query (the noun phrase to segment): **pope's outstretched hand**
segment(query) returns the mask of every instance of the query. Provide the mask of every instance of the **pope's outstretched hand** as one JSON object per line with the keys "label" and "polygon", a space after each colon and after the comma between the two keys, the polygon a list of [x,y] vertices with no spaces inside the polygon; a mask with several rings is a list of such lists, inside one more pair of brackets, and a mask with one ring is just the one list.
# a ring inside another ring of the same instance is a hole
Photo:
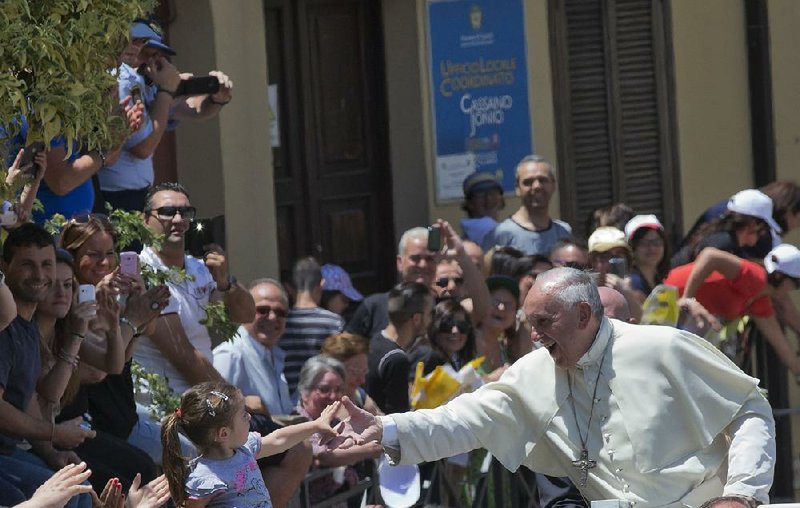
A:
{"label": "pope's outstretched hand", "polygon": [[346,396],[341,399],[343,409],[347,412],[349,416],[345,416],[337,429],[339,435],[326,444],[330,450],[337,448],[344,449],[374,441],[380,443],[383,432],[383,428],[380,419],[376,416],[358,407]]}

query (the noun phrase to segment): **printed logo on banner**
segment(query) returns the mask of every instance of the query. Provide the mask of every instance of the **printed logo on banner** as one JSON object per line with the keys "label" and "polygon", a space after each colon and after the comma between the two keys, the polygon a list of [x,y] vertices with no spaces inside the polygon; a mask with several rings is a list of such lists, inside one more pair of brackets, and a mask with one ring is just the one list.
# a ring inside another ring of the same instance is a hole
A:
{"label": "printed logo on banner", "polygon": [[428,0],[428,25],[429,59],[436,154],[437,200],[449,200],[462,198],[461,181],[475,171],[489,172],[501,178],[505,192],[513,191],[515,186],[514,168],[519,160],[532,152],[531,129],[526,62],[526,43],[522,0]]}

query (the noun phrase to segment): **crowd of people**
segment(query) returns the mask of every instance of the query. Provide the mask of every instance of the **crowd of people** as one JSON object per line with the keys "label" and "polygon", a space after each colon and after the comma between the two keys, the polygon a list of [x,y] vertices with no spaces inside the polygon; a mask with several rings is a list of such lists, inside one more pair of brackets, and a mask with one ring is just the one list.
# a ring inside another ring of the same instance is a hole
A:
{"label": "crowd of people", "polygon": [[[135,20],[117,72],[121,108],[130,132],[111,149],[68,153],[60,137],[32,161],[39,169],[21,191],[3,246],[0,291],[0,495],[1,506],[159,507],[171,499],[178,506],[288,506],[310,470],[320,470],[308,488],[312,503],[346,491],[374,472],[374,461],[387,452],[395,463],[434,462],[484,448],[511,470],[528,465],[542,506],[586,506],[589,500],[620,499],[648,506],[717,502],[748,506],[767,501],[775,457],[774,422],[757,382],[716,349],[722,328],[751,320],[800,383],[800,362],[784,328],[800,333],[800,315],[788,296],[800,286],[800,251],[780,238],[800,225],[800,187],[786,180],[742,191],[708,209],[680,245],[674,245],[659,218],[616,203],[593,213],[587,240],[575,237],[569,224],[550,216],[549,205],[558,181],[554,166],[541,156],[526,156],[516,168],[517,211],[500,221],[504,204],[502,184],[488,173],[474,173],[463,182],[465,217],[459,232],[445,220],[407,230],[400,237],[396,259],[399,284],[382,293],[362,296],[342,267],[309,257],[296,260],[288,285],[267,275],[243,285],[234,278],[223,248],[207,244],[200,258],[186,253],[185,236],[197,212],[185,187],[177,183],[154,183],[152,156],[165,131],[179,120],[212,117],[232,99],[232,82],[216,70],[219,92],[197,96],[175,95],[184,76],[168,61],[173,52],[152,20]],[[409,388],[416,378],[445,368],[454,373],[474,364],[475,378],[454,392],[455,399],[438,409],[413,411]],[[678,289],[680,316],[675,328],[639,325],[647,299],[664,284]],[[107,203],[116,209],[142,211],[142,225],[158,242],[120,246],[120,232],[104,213]],[[221,303],[236,331],[229,340],[215,341],[207,309]],[[10,183],[23,176],[24,132],[11,141]],[[55,213],[69,219],[55,236],[41,225]],[[449,477],[463,478],[464,461],[454,459]],[[45,211],[32,214],[33,195],[42,201]],[[151,408],[159,405],[166,413],[155,419]],[[156,389],[156,380],[163,382],[167,400]]]}

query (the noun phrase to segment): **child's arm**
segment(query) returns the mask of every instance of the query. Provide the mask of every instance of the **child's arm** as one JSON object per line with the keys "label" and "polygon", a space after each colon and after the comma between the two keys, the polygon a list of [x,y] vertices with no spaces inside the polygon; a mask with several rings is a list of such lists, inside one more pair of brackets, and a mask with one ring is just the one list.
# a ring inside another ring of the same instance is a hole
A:
{"label": "child's arm", "polygon": [[318,432],[324,435],[336,434],[329,424],[338,410],[339,410],[341,402],[337,401],[330,405],[322,411],[320,417],[313,421],[288,426],[277,430],[261,438],[261,449],[257,457],[260,458],[277,454],[287,450],[307,438]]}

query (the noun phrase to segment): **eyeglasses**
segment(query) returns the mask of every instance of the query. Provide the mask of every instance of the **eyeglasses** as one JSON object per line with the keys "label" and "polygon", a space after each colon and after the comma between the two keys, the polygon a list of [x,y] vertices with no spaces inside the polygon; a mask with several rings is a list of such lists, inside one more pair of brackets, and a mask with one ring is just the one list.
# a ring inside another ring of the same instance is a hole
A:
{"label": "eyeglasses", "polygon": [[148,213],[154,214],[161,219],[170,219],[179,213],[183,219],[190,220],[194,219],[196,215],[196,208],[192,206],[164,206],[152,210],[148,210]]}
{"label": "eyeglasses", "polygon": [[449,285],[450,281],[453,281],[454,284],[458,286],[462,285],[464,282],[464,277],[441,277],[436,279],[435,283],[438,287],[445,288]]}
{"label": "eyeglasses", "polygon": [[[211,391],[210,394],[218,397],[218,400],[216,406],[220,406],[224,403],[226,403],[230,400],[229,396],[221,392],[217,391]],[[210,416],[215,417],[217,409],[224,409],[215,407],[210,398],[206,398],[206,410]]]}
{"label": "eyeglasses", "polygon": [[320,394],[324,396],[329,395],[333,393],[334,395],[338,396],[342,395],[342,387],[335,387],[328,385],[317,385],[314,389]]}
{"label": "eyeglasses", "polygon": [[416,265],[421,263],[424,260],[427,264],[431,264],[436,261],[436,257],[433,255],[412,254],[408,256],[412,263]]}
{"label": "eyeglasses", "polygon": [[470,323],[464,320],[445,319],[439,324],[438,333],[452,333],[452,329],[455,327],[459,333],[463,334],[467,334],[473,329]]}
{"label": "eyeglasses", "polygon": [[282,319],[287,317],[288,313],[285,309],[278,307],[278,308],[267,306],[256,307],[256,313],[260,315],[268,316],[272,312],[276,318]]}
{"label": "eyeglasses", "polygon": [[654,238],[652,239],[643,239],[638,242],[637,246],[646,247],[664,247],[664,241],[660,238]]}

